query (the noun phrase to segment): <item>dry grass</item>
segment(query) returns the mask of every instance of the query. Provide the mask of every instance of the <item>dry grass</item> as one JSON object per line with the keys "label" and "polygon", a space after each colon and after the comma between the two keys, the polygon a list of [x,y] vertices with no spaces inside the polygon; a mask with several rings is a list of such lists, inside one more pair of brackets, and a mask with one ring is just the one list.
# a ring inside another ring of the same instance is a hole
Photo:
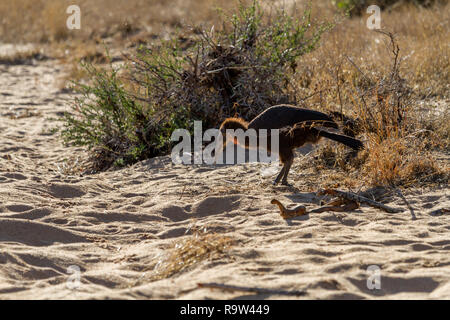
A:
{"label": "dry grass", "polygon": [[[229,13],[235,6],[237,1],[211,0],[100,0],[94,1],[84,0],[76,1],[82,11],[82,30],[67,30],[66,25],[67,14],[65,10],[73,2],[69,0],[18,0],[0,2],[0,38],[7,43],[22,43],[61,44],[69,49],[89,47],[93,45],[100,45],[99,50],[103,51],[103,41],[109,46],[123,48],[132,43],[140,40],[153,42],[160,38],[165,38],[176,29],[189,25],[218,25],[222,23],[217,13],[217,8],[222,8]],[[405,5],[389,12],[382,12],[382,27],[395,32],[404,58],[402,69],[416,92],[424,97],[439,95],[448,95],[450,79],[450,46],[448,40],[450,17],[448,4],[444,7],[438,5],[430,9],[423,9]],[[367,16],[346,19],[334,29],[322,43],[322,48],[310,55],[309,61],[305,59],[305,63],[298,66],[299,84],[310,83],[310,88],[330,79],[329,72],[347,56],[355,57],[362,70],[368,71],[385,67],[389,54],[381,44],[383,40],[365,27]],[[336,11],[330,0],[313,1],[313,17],[324,19],[332,19]],[[342,67],[342,77],[349,80],[356,77],[355,70],[346,62]],[[262,0],[263,5],[270,10],[278,5],[289,1],[272,1]],[[302,12],[306,1],[296,1],[295,13]],[[69,55],[78,56],[70,50]]]}
{"label": "dry grass", "polygon": [[[217,7],[230,8],[234,5],[233,1],[217,0],[154,0],[150,1],[144,0],[80,0],[75,2],[81,8],[82,20],[81,30],[67,30],[66,25],[67,16],[66,11],[68,6],[75,3],[69,0],[16,0],[14,1],[1,1],[0,6],[0,15],[2,19],[0,23],[0,38],[5,42],[54,42],[77,39],[88,41],[93,41],[110,37],[125,38],[138,31],[145,31],[158,36],[179,26],[183,23],[192,24],[196,21],[211,22],[217,17],[215,12]],[[24,21],[28,23],[20,23]]]}
{"label": "dry grass", "polygon": [[294,83],[300,105],[306,107],[333,112],[338,111],[355,120],[357,136],[366,142],[366,150],[354,159],[342,148],[328,145],[317,150],[314,164],[330,170],[321,183],[330,186],[336,178],[347,185],[357,184],[372,185],[419,185],[432,182],[448,183],[448,165],[437,162],[433,153],[438,150],[448,153],[450,129],[448,110],[448,94],[450,90],[450,48],[447,39],[450,19],[448,5],[444,8],[439,6],[426,10],[407,5],[391,12],[382,12],[382,27],[395,33],[395,40],[400,49],[398,59],[399,66],[394,81],[390,81],[395,59],[389,37],[365,28],[366,17],[345,20],[323,38],[321,47],[309,54],[299,66]]}
{"label": "dry grass", "polygon": [[[389,40],[382,35],[365,28],[367,16],[343,21],[324,37],[320,48],[309,55],[299,67],[297,74],[297,89],[300,97],[306,97],[320,90],[321,94],[317,94],[307,101],[308,105],[313,105],[323,109],[338,109],[342,108],[351,112],[356,112],[358,107],[352,100],[352,87],[364,80],[359,71],[347,58],[351,59],[364,74],[385,73],[391,68],[391,50],[386,44]],[[400,72],[413,89],[415,94],[420,98],[437,96],[448,97],[450,78],[450,46],[447,39],[450,26],[450,11],[448,3],[446,7],[437,6],[431,9],[421,9],[414,7],[405,7],[393,12],[382,12],[381,23],[382,28],[393,32],[400,49],[400,55],[401,59]],[[341,98],[337,97],[340,89]]]}
{"label": "dry grass", "polygon": [[[354,19],[338,26],[324,40],[321,47],[307,58],[307,63],[301,65],[298,74],[298,88],[299,96],[304,97],[316,93],[311,99],[307,100],[306,105],[321,109],[337,111],[343,110],[347,115],[355,117],[360,115],[362,104],[355,87],[363,87],[366,80],[362,73],[370,78],[379,77],[378,75],[388,74],[392,63],[391,50],[385,43],[388,39],[379,34],[364,28],[364,20]],[[448,41],[443,40],[448,32],[449,26],[432,30],[427,27],[431,24],[437,25],[449,20],[447,11],[427,11],[411,8],[411,12],[407,15],[408,21],[414,21],[414,17],[423,22],[424,29],[417,29],[413,36],[410,30],[406,30],[396,25],[386,25],[387,29],[397,31],[396,40],[400,48],[400,73],[412,89],[416,99],[431,95],[446,97],[449,91],[449,52]],[[402,21],[401,25],[405,22],[398,13],[386,13],[383,20],[386,24],[392,21]],[[427,39],[428,46],[423,46],[423,40]],[[440,68],[439,73],[435,70]]]}
{"label": "dry grass", "polygon": [[[300,160],[301,186],[310,191],[315,191],[319,188],[345,188],[353,190],[359,190],[374,186],[403,187],[445,186],[450,184],[450,167],[447,156],[429,150],[429,149],[412,144],[407,138],[389,138],[380,142],[374,134],[366,143],[367,149],[363,150],[355,157],[350,156],[347,149],[331,143],[320,147],[313,153],[313,158],[309,157]],[[443,156],[443,160],[437,159]]]}
{"label": "dry grass", "polygon": [[163,258],[159,260],[154,269],[156,270],[156,275],[154,275],[153,280],[165,279],[184,271],[201,262],[210,259],[216,259],[224,257],[227,249],[229,249],[236,241],[232,238],[223,234],[211,233],[207,233],[206,228],[202,231],[196,231],[191,235],[185,238],[175,241],[169,249],[167,254]]}
{"label": "dry grass", "polygon": [[440,167],[431,153],[418,146],[411,146],[411,141],[405,138],[399,137],[393,137],[380,141],[375,137],[371,137],[368,143],[368,151],[360,156],[367,158],[361,171],[364,176],[366,181],[371,185],[390,185],[394,186],[401,185],[405,186],[414,185],[419,185],[429,182],[445,182],[448,178],[446,170]]}
{"label": "dry grass", "polygon": [[184,25],[211,24],[218,20],[217,8],[231,9],[235,5],[235,1],[215,0],[115,0],[80,0],[75,3],[81,8],[81,30],[67,30],[66,21],[68,17],[66,10],[68,6],[74,4],[71,0],[19,0],[0,2],[0,38],[3,43],[34,43],[44,47],[52,57],[60,58],[62,63],[67,65],[67,74],[61,82],[61,87],[66,87],[70,81],[75,81],[87,79],[89,75],[78,66],[81,60],[103,63],[107,62],[104,56],[105,46],[119,53],[140,42],[154,43],[162,39],[166,39],[176,30]]}
{"label": "dry grass", "polygon": [[[229,13],[235,6],[237,1],[216,0],[212,1],[202,0],[99,0],[95,1],[81,0],[77,2],[82,11],[82,30],[67,30],[66,25],[67,14],[65,10],[73,1],[65,0],[18,0],[0,3],[0,38],[7,43],[25,43],[58,44],[69,50],[67,54],[77,60],[86,55],[81,52],[74,52],[75,48],[81,51],[85,48],[90,52],[92,46],[97,46],[97,51],[104,51],[103,44],[122,49],[139,41],[154,42],[161,38],[167,38],[176,28],[183,28],[187,25],[218,25],[222,23],[217,13],[217,8],[222,8]],[[404,58],[402,69],[416,93],[424,97],[448,95],[450,79],[450,46],[447,40],[450,20],[448,4],[444,7],[438,5],[430,9],[424,9],[405,5],[389,12],[382,12],[382,27],[395,33]],[[308,88],[316,87],[335,77],[334,68],[348,56],[356,58],[356,62],[364,72],[385,67],[388,60],[388,54],[382,44],[383,40],[365,27],[367,16],[344,20],[322,42],[322,48],[311,54],[304,64],[299,64],[298,74],[299,92],[302,96],[308,96]],[[324,19],[332,19],[336,11],[330,0],[313,1],[313,17]],[[349,80],[358,76],[347,61],[342,66],[342,78]],[[282,3],[291,3],[287,1],[263,1],[264,6],[270,10]],[[327,102],[315,99],[308,101],[326,108],[333,108]],[[306,1],[296,1],[295,13],[302,12]],[[301,85],[309,82],[307,88]]]}

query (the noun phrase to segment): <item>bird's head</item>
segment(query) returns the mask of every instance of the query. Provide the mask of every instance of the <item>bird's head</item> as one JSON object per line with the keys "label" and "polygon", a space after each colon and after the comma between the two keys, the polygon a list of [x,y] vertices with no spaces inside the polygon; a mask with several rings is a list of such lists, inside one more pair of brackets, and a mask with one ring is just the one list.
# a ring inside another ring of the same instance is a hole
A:
{"label": "bird's head", "polygon": [[[223,121],[219,129],[222,135],[223,139],[223,150],[225,149],[227,141],[227,137],[226,130],[230,129],[231,130],[235,130],[239,129],[246,130],[248,129],[248,122],[241,118],[237,118],[233,117],[234,118],[228,118]],[[237,145],[237,141],[235,136],[233,143]]]}
{"label": "bird's head", "polygon": [[241,118],[226,118],[222,123],[220,127],[220,131],[224,134],[228,128],[233,130],[240,129],[247,130],[248,128],[248,122]]}

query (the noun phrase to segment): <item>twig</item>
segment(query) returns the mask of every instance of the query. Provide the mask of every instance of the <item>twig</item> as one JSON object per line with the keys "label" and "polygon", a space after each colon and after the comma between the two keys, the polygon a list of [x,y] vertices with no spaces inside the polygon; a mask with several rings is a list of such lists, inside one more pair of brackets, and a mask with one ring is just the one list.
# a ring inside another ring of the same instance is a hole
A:
{"label": "twig", "polygon": [[398,60],[399,52],[400,50],[398,45],[395,41],[394,34],[390,32],[381,30],[374,30],[374,31],[389,37],[391,42],[392,48],[392,53],[394,56],[394,61],[391,74],[391,81],[393,80],[394,76],[397,72],[398,68]]}
{"label": "twig", "polygon": [[263,66],[259,66],[255,65],[257,66],[227,66],[217,69],[208,71],[205,73],[210,74],[217,73],[226,70],[240,70],[251,69],[260,68],[264,68]]}
{"label": "twig", "polygon": [[329,88],[327,87],[324,89],[323,89],[316,91],[313,93],[305,97],[300,97],[299,100],[303,101],[303,102],[308,99],[319,93],[323,92],[326,88],[327,89]]}
{"label": "twig", "polygon": [[361,70],[350,58],[351,57],[346,56],[347,60],[361,73],[366,80],[370,81],[370,80]]}
{"label": "twig", "polygon": [[307,293],[304,291],[291,291],[272,289],[263,288],[255,287],[249,287],[229,285],[216,283],[198,283],[198,288],[205,288],[218,289],[226,291],[234,291],[253,292],[259,294],[281,295],[296,296],[301,296]]}

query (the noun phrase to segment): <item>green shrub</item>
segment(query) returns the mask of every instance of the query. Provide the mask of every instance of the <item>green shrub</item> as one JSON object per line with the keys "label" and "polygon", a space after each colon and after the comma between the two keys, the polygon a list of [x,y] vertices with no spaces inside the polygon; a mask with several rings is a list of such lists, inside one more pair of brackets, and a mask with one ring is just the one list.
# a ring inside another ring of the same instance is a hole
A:
{"label": "green shrub", "polygon": [[148,149],[145,143],[138,133],[149,115],[138,102],[132,99],[126,91],[123,83],[118,76],[118,70],[113,69],[109,70],[99,69],[87,63],[82,63],[83,67],[88,73],[93,82],[89,85],[78,83],[74,86],[80,96],[75,99],[71,113],[65,113],[65,126],[62,132],[65,142],[88,147],[93,150],[94,169],[106,168],[115,162],[118,165],[131,163],[144,157]]}

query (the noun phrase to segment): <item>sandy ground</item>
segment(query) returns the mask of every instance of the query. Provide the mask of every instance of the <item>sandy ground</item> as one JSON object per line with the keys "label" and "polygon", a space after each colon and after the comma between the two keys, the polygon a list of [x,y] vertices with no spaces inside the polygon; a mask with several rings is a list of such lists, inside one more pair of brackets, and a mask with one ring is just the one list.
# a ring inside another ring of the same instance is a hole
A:
{"label": "sandy ground", "polygon": [[[290,176],[295,187],[272,187],[272,177],[267,175],[268,164],[251,164],[219,167],[173,165],[168,157],[147,160],[125,169],[80,177],[71,177],[63,173],[67,160],[87,155],[80,149],[63,147],[58,137],[51,129],[57,125],[53,119],[67,109],[70,96],[58,90],[56,78],[62,71],[52,60],[31,65],[0,66],[0,299],[72,299],[109,298],[192,299],[299,298],[303,299],[416,298],[450,299],[450,214],[430,215],[431,210],[450,207],[450,189],[429,190],[411,189],[404,193],[414,212],[407,209],[402,199],[396,195],[382,199],[390,205],[405,208],[404,212],[391,214],[366,206],[352,212],[312,214],[287,221],[281,219],[278,209],[269,202],[274,197],[286,204],[304,204],[308,209],[317,207],[320,200],[312,191],[301,188],[302,172],[294,166]],[[233,244],[219,253],[198,261],[190,267],[167,278],[163,278],[172,253],[201,233],[232,239]],[[196,287],[199,282],[213,282],[231,285],[305,291],[302,297],[211,289]],[[368,290],[367,281],[372,274],[366,270],[371,264],[380,267],[380,289]]]}

